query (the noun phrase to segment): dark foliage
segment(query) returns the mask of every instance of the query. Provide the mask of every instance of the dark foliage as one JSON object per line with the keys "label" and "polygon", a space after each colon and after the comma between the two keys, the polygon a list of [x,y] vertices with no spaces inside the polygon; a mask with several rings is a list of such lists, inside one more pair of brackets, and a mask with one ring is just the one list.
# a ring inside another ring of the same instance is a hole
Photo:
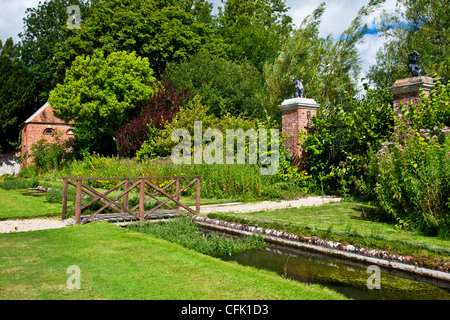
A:
{"label": "dark foliage", "polygon": [[141,114],[123,127],[117,135],[117,142],[118,152],[120,157],[134,157],[146,139],[148,139],[149,131],[149,126],[158,129],[164,128],[165,124],[172,121],[173,118],[179,110],[180,107],[190,95],[189,89],[182,90],[178,89],[170,80],[166,78],[158,85],[157,92],[147,100],[139,103]]}
{"label": "dark foliage", "polygon": [[35,75],[28,70],[22,61],[15,59],[11,59],[5,51],[0,51],[0,152],[16,150],[20,149],[20,126],[36,109],[42,102],[37,98],[38,94],[38,90],[35,80]]}

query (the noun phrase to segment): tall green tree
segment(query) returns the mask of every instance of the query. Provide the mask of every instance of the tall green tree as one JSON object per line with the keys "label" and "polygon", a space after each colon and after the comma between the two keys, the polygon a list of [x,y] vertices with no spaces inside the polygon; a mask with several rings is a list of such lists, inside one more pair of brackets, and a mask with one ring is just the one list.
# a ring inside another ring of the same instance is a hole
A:
{"label": "tall green tree", "polygon": [[403,9],[389,15],[385,14],[379,19],[383,28],[381,32],[386,37],[387,41],[377,54],[377,63],[371,67],[368,77],[375,86],[382,87],[390,86],[398,79],[412,77],[407,66],[408,54],[415,50],[420,53],[420,64],[424,75],[432,76],[436,74],[446,83],[450,78],[450,7],[446,0],[397,0],[398,7]]}
{"label": "tall green tree", "polygon": [[219,117],[225,114],[257,117],[261,117],[263,111],[262,107],[258,101],[257,95],[263,85],[263,79],[261,73],[251,64],[245,61],[238,63],[230,61],[222,57],[205,52],[201,52],[178,64],[174,63],[169,64],[166,76],[172,80],[178,88],[187,89],[193,94],[199,94],[202,99],[202,104],[208,106],[209,112]]}
{"label": "tall green tree", "polygon": [[19,44],[15,44],[12,38],[13,37],[9,37],[4,44],[1,39],[0,42],[0,55],[10,57],[11,59],[15,59],[20,58],[21,53],[21,49]]}
{"label": "tall green tree", "polygon": [[230,60],[236,60],[240,61],[247,60],[262,71],[265,61],[275,59],[282,44],[288,37],[293,28],[292,19],[287,13],[289,9],[286,5],[284,0],[222,0],[224,6],[219,8],[219,12],[217,16],[218,30],[227,45],[226,51]]}
{"label": "tall green tree", "polygon": [[17,150],[20,145],[20,126],[30,115],[34,113],[36,107],[40,105],[34,74],[30,72],[24,63],[18,58],[19,46],[13,42],[11,37],[3,44],[0,40],[0,151],[8,151]]}
{"label": "tall green tree", "polygon": [[96,50],[92,56],[78,56],[67,73],[63,84],[58,84],[54,90],[50,92],[49,102],[54,109],[56,116],[74,125],[74,133],[78,143],[87,147],[86,151],[102,153],[114,153],[118,150],[105,150],[104,145],[111,147],[111,142],[116,140],[116,135],[120,128],[131,120],[138,110],[136,103],[149,98],[154,92],[153,84],[157,81],[154,77],[147,58],[141,58],[134,53],[116,52],[106,55],[101,50]]}
{"label": "tall green tree", "polygon": [[191,13],[196,20],[202,23],[212,25],[213,23],[213,16],[212,14],[213,4],[205,0],[177,0],[173,3],[179,4],[177,5],[186,12]]}
{"label": "tall green tree", "polygon": [[48,0],[39,3],[36,7],[26,9],[24,21],[24,31],[19,34],[21,41],[21,57],[31,71],[36,74],[36,78],[40,87],[39,93],[41,100],[45,101],[48,97],[49,93],[57,83],[61,83],[64,78],[64,72],[57,74],[57,66],[55,56],[58,45],[69,37],[73,36],[76,31],[68,28],[67,21],[71,15],[67,13],[68,6],[77,5],[80,9],[80,14],[82,19],[86,19],[89,14],[89,9],[92,1],[98,0]]}
{"label": "tall green tree", "polygon": [[215,35],[208,21],[208,5],[204,1],[158,0],[141,1],[137,0],[104,0],[94,3],[91,7],[92,14],[84,20],[80,29],[75,31],[75,36],[69,37],[58,44],[56,58],[60,74],[70,66],[75,57],[82,54],[92,54],[95,49],[100,49],[107,53],[118,51],[136,52],[139,56],[148,58],[151,66],[157,77],[163,72],[168,62],[178,62],[194,54],[201,48],[207,48],[212,51],[221,50],[221,45],[215,39]]}
{"label": "tall green tree", "polygon": [[341,98],[355,84],[355,80],[360,71],[361,60],[356,45],[362,41],[367,28],[362,22],[363,18],[373,11],[378,6],[385,0],[373,0],[360,9],[357,16],[353,19],[349,28],[343,32],[337,41],[330,35],[324,38],[319,36],[319,28],[322,16],[325,10],[325,3],[320,4],[313,13],[304,20],[300,26],[286,42],[282,47],[281,52],[276,60],[272,63],[266,63],[264,73],[268,92],[267,96],[272,100],[267,103],[274,109],[285,99],[293,97],[294,89],[292,82],[294,78],[302,79],[306,96],[314,99],[322,104],[327,104]]}

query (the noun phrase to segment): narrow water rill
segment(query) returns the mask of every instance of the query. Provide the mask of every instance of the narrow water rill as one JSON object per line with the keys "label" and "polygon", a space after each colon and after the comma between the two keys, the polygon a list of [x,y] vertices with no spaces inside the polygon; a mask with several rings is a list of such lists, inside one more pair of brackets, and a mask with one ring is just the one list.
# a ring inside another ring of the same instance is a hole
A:
{"label": "narrow water rill", "polygon": [[450,300],[450,283],[439,282],[426,279],[421,279],[417,276],[412,276],[405,273],[393,272],[381,267],[379,289],[375,288],[370,289],[370,285],[372,272],[368,271],[369,264],[363,264],[298,249],[288,248],[278,245],[270,245],[266,248],[248,251],[225,258],[223,260],[234,261],[240,264],[273,271],[286,278],[309,284],[318,284],[332,289],[350,298],[358,300]]}
{"label": "narrow water rill", "polygon": [[[318,284],[336,291],[351,299],[362,300],[450,300],[450,282],[392,269],[375,266],[380,272],[377,285],[373,286],[374,274],[372,264],[333,256],[300,248],[295,248],[269,242],[267,248],[250,250],[223,258],[223,260],[236,262],[243,265],[250,266],[275,272],[286,278],[308,284]],[[210,229],[203,226],[202,230],[206,233],[214,232],[225,237],[237,237],[237,235]]]}

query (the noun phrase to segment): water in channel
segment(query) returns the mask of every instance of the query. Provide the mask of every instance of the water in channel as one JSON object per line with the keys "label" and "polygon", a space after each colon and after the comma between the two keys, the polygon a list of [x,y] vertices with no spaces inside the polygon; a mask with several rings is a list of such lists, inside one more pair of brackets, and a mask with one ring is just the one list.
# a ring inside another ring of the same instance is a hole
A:
{"label": "water in channel", "polygon": [[[420,279],[416,276],[404,273],[394,272],[385,268],[380,267],[379,290],[376,282],[373,282],[373,278],[369,279],[374,273],[368,270],[369,264],[365,265],[351,261],[339,259],[325,255],[294,248],[288,248],[277,245],[270,245],[263,249],[250,250],[222,259],[229,261],[235,261],[243,265],[251,266],[276,272],[286,278],[309,284],[318,284],[332,289],[350,298],[358,300],[450,300],[450,283],[443,283],[428,279]],[[377,285],[373,288],[374,283]]]}

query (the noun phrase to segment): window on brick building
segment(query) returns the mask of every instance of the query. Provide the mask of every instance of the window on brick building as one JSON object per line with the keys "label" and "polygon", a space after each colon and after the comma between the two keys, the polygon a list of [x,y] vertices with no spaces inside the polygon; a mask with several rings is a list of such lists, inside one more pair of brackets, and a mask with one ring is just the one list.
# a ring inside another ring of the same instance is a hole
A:
{"label": "window on brick building", "polygon": [[68,129],[70,130],[67,130],[66,134],[69,135],[73,135],[73,133],[72,129]]}
{"label": "window on brick building", "polygon": [[44,130],[44,134],[47,135],[52,135],[54,132],[54,130],[50,128],[48,128]]}

